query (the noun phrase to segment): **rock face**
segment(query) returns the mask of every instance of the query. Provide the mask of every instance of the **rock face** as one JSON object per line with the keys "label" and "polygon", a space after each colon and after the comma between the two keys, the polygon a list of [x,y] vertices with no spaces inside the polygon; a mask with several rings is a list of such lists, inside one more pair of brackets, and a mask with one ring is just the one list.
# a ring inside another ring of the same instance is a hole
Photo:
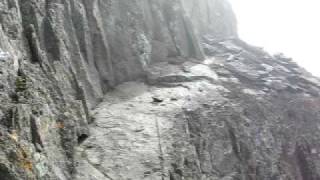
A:
{"label": "rock face", "polygon": [[319,95],[320,81],[282,55],[271,56],[260,49],[249,45],[237,38],[236,21],[230,6],[225,0],[81,0],[2,0],[0,6],[0,179],[9,180],[152,180],[232,180],[320,180],[320,143],[319,139],[320,101]]}

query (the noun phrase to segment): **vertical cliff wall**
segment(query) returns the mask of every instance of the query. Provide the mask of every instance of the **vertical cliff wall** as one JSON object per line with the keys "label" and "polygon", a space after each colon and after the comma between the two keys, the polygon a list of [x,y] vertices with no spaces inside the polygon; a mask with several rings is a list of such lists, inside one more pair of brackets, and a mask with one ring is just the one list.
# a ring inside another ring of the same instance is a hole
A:
{"label": "vertical cliff wall", "polygon": [[222,0],[36,0],[1,0],[0,6],[0,179],[11,180],[63,180],[148,179],[189,180],[242,179],[278,179],[319,180],[319,151],[319,81],[287,58],[269,55],[260,49],[246,44],[237,38],[236,19],[227,1]]}
{"label": "vertical cliff wall", "polygon": [[[1,150],[0,175],[6,179],[70,179],[73,172],[73,157],[74,149],[80,141],[88,135],[87,124],[91,121],[89,111],[99,103],[106,92],[122,82],[145,78],[148,66],[153,63],[168,61],[182,60],[190,58],[200,60],[205,59],[199,40],[203,30],[194,28],[195,19],[188,15],[190,7],[184,6],[181,1],[149,0],[94,0],[90,1],[66,0],[2,0],[0,4],[0,30],[1,106],[0,110],[1,128]],[[201,7],[196,7],[199,12]],[[216,23],[216,28],[220,26]]]}

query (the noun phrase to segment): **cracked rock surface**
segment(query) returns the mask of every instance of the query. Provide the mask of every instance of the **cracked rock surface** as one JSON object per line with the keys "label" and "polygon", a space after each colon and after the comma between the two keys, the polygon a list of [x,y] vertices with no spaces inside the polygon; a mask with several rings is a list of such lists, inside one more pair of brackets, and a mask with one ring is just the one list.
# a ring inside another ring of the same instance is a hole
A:
{"label": "cracked rock surface", "polygon": [[319,123],[320,117],[319,78],[314,77],[288,58],[280,54],[271,56],[259,48],[251,46],[237,38],[237,27],[235,17],[227,0],[39,0],[0,0],[0,180],[7,180],[287,180],[319,180],[320,164]]}
{"label": "cracked rock surface", "polygon": [[[222,51],[207,60],[195,62],[189,61],[180,64],[160,63],[150,67],[149,82],[130,82],[119,85],[112,91],[106,94],[104,101],[94,111],[94,121],[90,126],[91,136],[78,148],[79,163],[77,179],[81,180],[116,179],[144,179],[148,180],[165,179],[173,180],[188,179],[206,180],[235,179],[287,179],[316,180],[320,178],[319,171],[319,124],[320,117],[319,80],[307,73],[285,57],[273,57],[254,47],[249,46],[238,40],[227,40],[223,42],[208,44],[214,48]],[[242,50],[241,53],[235,55],[227,44]]]}

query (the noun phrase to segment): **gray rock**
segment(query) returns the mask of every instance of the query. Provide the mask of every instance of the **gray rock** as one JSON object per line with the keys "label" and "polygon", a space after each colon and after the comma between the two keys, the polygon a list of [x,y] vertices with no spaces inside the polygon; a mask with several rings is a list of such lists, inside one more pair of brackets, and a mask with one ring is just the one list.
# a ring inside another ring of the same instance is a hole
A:
{"label": "gray rock", "polygon": [[260,48],[249,45],[237,38],[236,20],[229,3],[224,0],[83,0],[6,0],[0,2],[0,179],[11,180],[143,180],[183,180],[279,179],[295,179],[318,180],[320,171],[319,140],[319,99],[320,81],[301,68],[289,58],[269,55]]}

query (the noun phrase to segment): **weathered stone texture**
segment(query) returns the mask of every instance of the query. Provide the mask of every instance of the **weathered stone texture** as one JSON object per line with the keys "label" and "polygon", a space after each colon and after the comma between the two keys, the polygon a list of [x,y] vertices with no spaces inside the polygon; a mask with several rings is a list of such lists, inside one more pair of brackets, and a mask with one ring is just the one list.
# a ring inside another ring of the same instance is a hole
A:
{"label": "weathered stone texture", "polygon": [[0,179],[9,180],[103,180],[107,179],[128,180],[156,179],[181,180],[251,179],[268,180],[318,180],[320,170],[319,147],[319,81],[287,58],[280,56],[271,56],[259,49],[246,44],[237,38],[236,20],[229,4],[222,0],[31,0],[0,0]]}

